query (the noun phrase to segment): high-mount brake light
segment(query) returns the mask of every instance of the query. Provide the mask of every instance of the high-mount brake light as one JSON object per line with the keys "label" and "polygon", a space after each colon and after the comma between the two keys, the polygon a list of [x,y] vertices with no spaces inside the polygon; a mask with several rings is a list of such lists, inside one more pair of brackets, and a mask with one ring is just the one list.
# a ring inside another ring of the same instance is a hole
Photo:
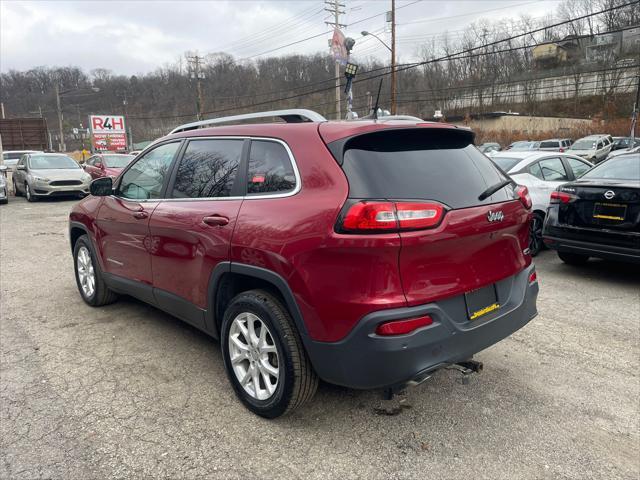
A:
{"label": "high-mount brake light", "polygon": [[341,230],[352,232],[380,231],[393,232],[404,230],[425,229],[435,227],[440,224],[445,212],[444,206],[438,203],[430,202],[394,202],[372,201],[362,201],[353,204],[347,211],[342,220]]}
{"label": "high-mount brake light", "polygon": [[575,200],[576,198],[575,196],[565,192],[555,191],[550,194],[550,203],[555,204],[562,203],[567,204]]}
{"label": "high-mount brake light", "polygon": [[532,201],[528,191],[527,187],[522,185],[518,185],[515,191],[522,204],[528,209],[532,209]]}

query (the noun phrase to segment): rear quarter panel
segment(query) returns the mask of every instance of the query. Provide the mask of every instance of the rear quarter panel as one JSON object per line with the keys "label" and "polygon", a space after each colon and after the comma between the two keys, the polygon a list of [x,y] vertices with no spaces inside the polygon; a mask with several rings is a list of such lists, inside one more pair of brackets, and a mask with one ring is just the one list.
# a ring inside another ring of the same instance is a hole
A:
{"label": "rear quarter panel", "polygon": [[344,174],[315,130],[301,129],[291,126],[287,133],[279,136],[291,149],[296,160],[302,181],[302,188],[296,195],[283,198],[246,199],[242,204],[232,242],[231,255],[232,261],[268,269],[282,276],[290,286],[302,314],[308,334],[315,340],[334,341],[342,339],[362,317],[373,310],[406,305],[398,272],[399,234],[368,236],[339,235],[334,232],[335,222],[348,194],[348,184]]}

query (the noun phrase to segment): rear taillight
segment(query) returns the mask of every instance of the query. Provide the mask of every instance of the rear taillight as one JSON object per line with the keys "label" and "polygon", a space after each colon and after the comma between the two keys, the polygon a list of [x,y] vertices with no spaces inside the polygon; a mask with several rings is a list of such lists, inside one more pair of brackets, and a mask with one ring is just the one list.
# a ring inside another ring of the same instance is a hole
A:
{"label": "rear taillight", "polygon": [[515,190],[515,192],[517,195],[522,204],[524,205],[526,209],[531,209],[532,207],[532,201],[529,194],[528,190],[526,186],[518,185]]}
{"label": "rear taillight", "polygon": [[433,321],[429,315],[424,315],[426,316],[409,319],[396,320],[382,323],[377,326],[375,333],[378,335],[385,336],[404,335],[412,332],[420,328],[431,325]]}
{"label": "rear taillight", "polygon": [[566,150],[565,149],[561,147],[559,150],[560,153],[562,153]]}
{"label": "rear taillight", "polygon": [[397,202],[361,201],[350,206],[342,219],[339,230],[347,232],[360,232],[383,231],[390,232],[402,230],[408,230],[432,228],[440,224],[445,212],[444,206],[438,203],[430,202]]}
{"label": "rear taillight", "polygon": [[566,204],[572,202],[577,198],[575,196],[565,192],[555,191],[550,194],[550,203],[557,204],[561,203]]}
{"label": "rear taillight", "polygon": [[529,284],[533,284],[533,283],[537,282],[537,274],[535,270],[534,271],[530,273],[528,280]]}

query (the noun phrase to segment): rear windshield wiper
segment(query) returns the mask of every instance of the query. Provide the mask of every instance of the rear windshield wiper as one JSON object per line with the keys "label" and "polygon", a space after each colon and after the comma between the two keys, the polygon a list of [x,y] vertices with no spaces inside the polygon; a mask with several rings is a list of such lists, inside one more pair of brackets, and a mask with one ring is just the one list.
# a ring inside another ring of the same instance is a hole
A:
{"label": "rear windshield wiper", "polygon": [[479,195],[478,200],[482,201],[489,197],[501,189],[510,184],[513,183],[513,180],[509,179],[498,183],[488,188]]}

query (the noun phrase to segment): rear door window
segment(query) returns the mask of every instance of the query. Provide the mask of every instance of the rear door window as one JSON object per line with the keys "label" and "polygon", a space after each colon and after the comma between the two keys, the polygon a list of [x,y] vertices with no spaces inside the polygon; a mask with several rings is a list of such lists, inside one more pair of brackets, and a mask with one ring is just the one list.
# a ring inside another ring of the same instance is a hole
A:
{"label": "rear door window", "polygon": [[530,166],[528,170],[530,174],[541,180],[545,180],[539,163],[538,161]]}
{"label": "rear door window", "polygon": [[244,140],[216,139],[190,141],[180,162],[176,175],[173,191],[173,198],[200,198],[229,197],[238,171]]}
{"label": "rear door window", "polygon": [[249,161],[247,184],[247,195],[268,194],[277,194],[291,192],[296,188],[296,176],[288,152],[282,144],[271,141],[252,140]]}
{"label": "rear door window", "polygon": [[563,164],[560,158],[549,158],[549,159],[540,160],[539,164],[543,175],[546,181],[568,181],[568,176],[565,169]]}
{"label": "rear door window", "polygon": [[589,164],[573,158],[566,158],[576,178],[578,178],[585,174],[591,167]]}
{"label": "rear door window", "polygon": [[493,164],[490,159],[478,151],[470,142],[470,137],[461,132],[438,129],[404,129],[400,130],[384,130],[355,137],[344,145],[343,168],[349,182],[350,198],[361,199],[421,199],[438,201],[452,208],[462,208],[482,204],[513,200],[513,190],[509,187],[503,188],[488,198],[481,201],[477,198],[489,187],[504,181],[506,177]]}

